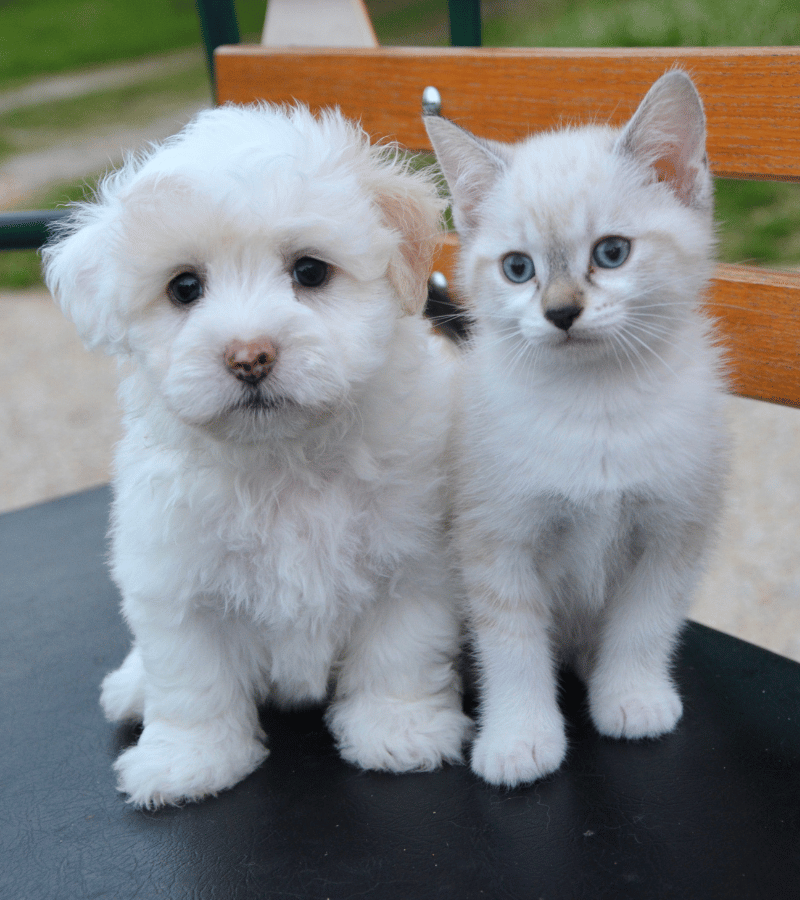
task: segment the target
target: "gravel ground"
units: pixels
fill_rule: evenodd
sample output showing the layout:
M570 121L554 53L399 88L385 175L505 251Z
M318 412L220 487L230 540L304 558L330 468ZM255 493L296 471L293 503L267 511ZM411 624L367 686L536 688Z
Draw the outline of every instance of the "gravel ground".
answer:
M0 330L4 350L0 362L0 512L18 508L108 481L113 445L119 432L115 398L116 366L108 357L88 354L48 296L40 291L0 293ZM736 447L727 510L717 550L696 599L693 618L800 661L800 411L731 397L730 419ZM122 159L122 152L174 133L194 112L194 108L181 110L142 129L88 135L81 147L53 148L51 152L9 161L0 168L0 207L52 181L86 174ZM21 95L16 102L30 103L30 95ZM0 95L0 109L10 100Z

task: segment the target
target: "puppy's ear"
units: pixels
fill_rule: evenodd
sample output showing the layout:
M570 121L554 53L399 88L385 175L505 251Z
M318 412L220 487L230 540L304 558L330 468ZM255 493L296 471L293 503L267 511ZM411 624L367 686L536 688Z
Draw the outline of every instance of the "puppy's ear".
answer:
M117 217L111 202L101 202L78 205L70 219L60 232L42 251L44 273L46 285L64 312L74 323L82 340L89 349L101 348L110 353L118 352L123 346L123 330L120 318L120 285L116 272L115 255L112 248Z
M427 300L428 282L441 231L441 219L445 204L440 197L435 180L429 171L413 171L402 161L395 161L391 167L380 167L372 179L371 190L385 222L400 238L389 265L389 277L398 293L404 312L411 314L419 312Z

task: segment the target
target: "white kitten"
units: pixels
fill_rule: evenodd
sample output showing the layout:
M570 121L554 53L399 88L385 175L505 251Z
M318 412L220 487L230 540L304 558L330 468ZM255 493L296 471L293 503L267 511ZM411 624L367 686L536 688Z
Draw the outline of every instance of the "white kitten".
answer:
M726 453L721 407L724 387L719 354L698 303L713 266L712 186L705 155L705 123L701 102L688 76L675 70L657 81L625 128L587 127L542 134L512 146L481 140L440 118L425 121L453 197L454 218L462 243L459 279L478 324L464 373L457 473L457 536L469 597L469 612L482 679L480 730L472 752L472 769L491 783L511 785L540 778L560 766L566 751L565 728L557 701L556 674L561 661L573 665L587 684L591 717L602 735L632 738L651 737L673 730L682 713L681 701L669 674L671 656L719 507Z
M442 547L445 448L452 400L453 360L420 315L442 205L430 176L411 172L390 149L371 147L365 134L334 111L315 119L306 108L226 108L204 113L180 135L102 183L97 202L80 207L64 237L45 251L47 282L87 342L122 357L125 435L117 454L112 559L134 645L122 667L104 680L101 703L110 720L143 719L144 731L116 762L120 787L136 805L151 806L200 798L236 784L267 756L256 706L264 698L288 705L334 697L327 719L345 758L362 767L398 771L429 768L459 757L469 722L462 712L454 662L460 637Z

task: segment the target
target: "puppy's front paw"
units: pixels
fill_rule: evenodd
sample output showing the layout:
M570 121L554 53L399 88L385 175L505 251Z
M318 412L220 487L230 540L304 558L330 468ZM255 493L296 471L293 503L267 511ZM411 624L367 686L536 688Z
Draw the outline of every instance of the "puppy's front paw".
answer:
M462 711L458 694L422 700L408 701L396 699L360 696L334 703L327 714L327 722L336 739L340 754L347 761L362 768L398 772L434 770L443 763L462 762L462 750L472 731L472 722Z
M538 780L559 768L566 754L567 745L564 727L560 726L521 734L510 734L504 729L493 727L482 728L473 746L471 761L472 770L480 777L491 784L509 787Z
M675 688L669 682L616 693L605 693L599 696L590 696L591 717L599 733L609 737L634 739L660 736L674 730L682 714L682 702Z
M180 728L165 722L154 721L146 726L137 744L121 754L114 766L118 776L118 789L128 795L129 802L138 807L151 808L198 800L233 786L254 770L265 759L269 752L256 737L222 723L212 723L192 728Z
M104 714L109 721L122 721L130 719L141 719L143 715L145 696L145 675L141 657L137 649L133 648L121 666L106 676L102 683L100 701Z

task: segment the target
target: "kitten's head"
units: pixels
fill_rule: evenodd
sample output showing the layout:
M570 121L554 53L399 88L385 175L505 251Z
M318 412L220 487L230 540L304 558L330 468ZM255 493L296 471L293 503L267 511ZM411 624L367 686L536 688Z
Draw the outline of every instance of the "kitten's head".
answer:
M654 84L630 121L622 129L592 126L540 134L512 146L480 139L443 118L429 117L424 121L452 195L454 220L462 241L460 284L483 330L555 352L571 362L610 357L633 362L670 341L710 275L714 243L712 185L705 153L705 120L700 97L686 73L672 70Z

